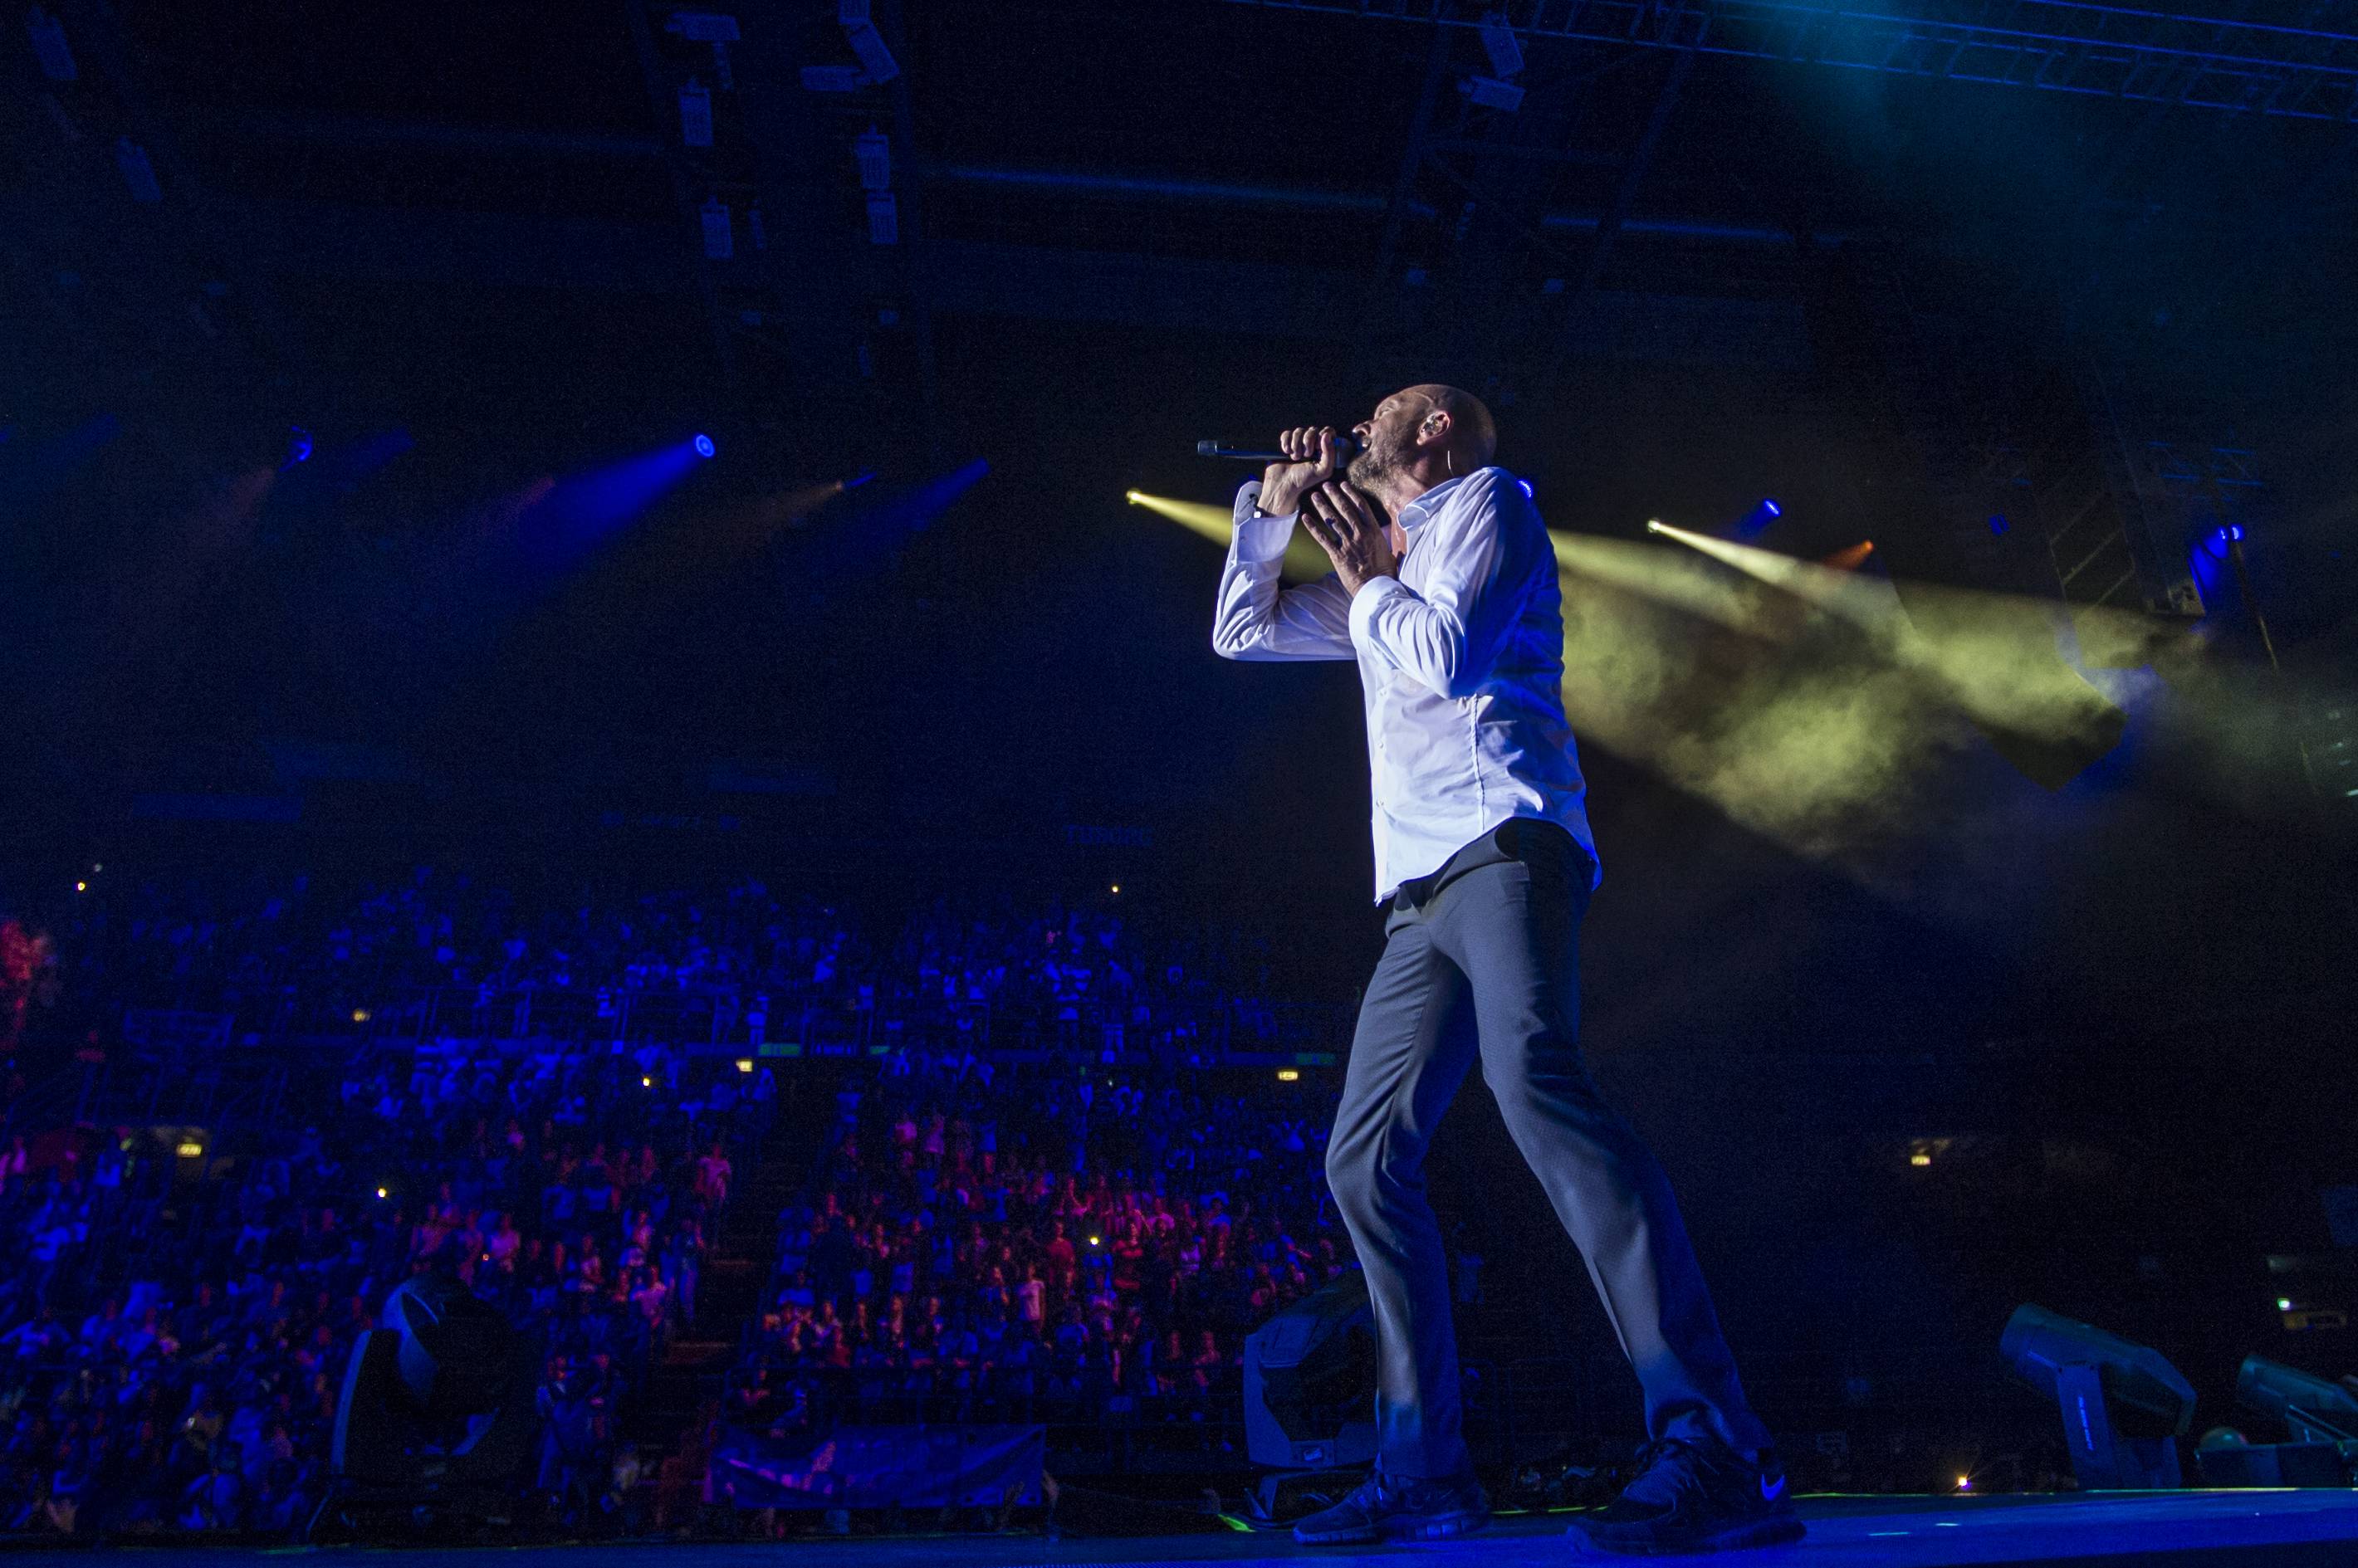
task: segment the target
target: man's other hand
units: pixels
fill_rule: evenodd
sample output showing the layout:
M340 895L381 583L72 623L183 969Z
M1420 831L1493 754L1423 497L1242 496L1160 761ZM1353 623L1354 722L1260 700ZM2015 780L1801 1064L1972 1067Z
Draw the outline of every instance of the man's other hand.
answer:
M1344 587L1354 596L1368 581L1379 577L1397 577L1399 566L1384 520L1367 494L1346 481L1327 481L1310 492L1310 507L1302 514L1302 524L1330 558Z

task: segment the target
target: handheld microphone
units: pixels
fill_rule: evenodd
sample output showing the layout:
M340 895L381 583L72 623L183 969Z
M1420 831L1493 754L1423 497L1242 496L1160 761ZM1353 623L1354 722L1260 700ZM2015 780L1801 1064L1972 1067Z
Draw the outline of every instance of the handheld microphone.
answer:
M1303 461L1275 449L1247 449L1233 448L1216 440L1198 440L1195 450L1198 457L1260 463ZM1360 450L1359 442L1349 435L1338 435L1336 438L1341 457L1347 460Z

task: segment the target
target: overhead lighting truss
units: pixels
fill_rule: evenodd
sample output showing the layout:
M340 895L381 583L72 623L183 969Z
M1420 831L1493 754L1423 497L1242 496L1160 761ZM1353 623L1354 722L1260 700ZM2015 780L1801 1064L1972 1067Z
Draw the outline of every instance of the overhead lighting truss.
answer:
M1504 22L1525 38L1562 38L2049 90L2262 115L2358 123L2358 5L2334 0L2309 6L2306 25L2282 25L2055 0L1951 0L1940 16L1790 0L1513 0L1503 5L1467 0L1225 0L1230 4L1475 28Z

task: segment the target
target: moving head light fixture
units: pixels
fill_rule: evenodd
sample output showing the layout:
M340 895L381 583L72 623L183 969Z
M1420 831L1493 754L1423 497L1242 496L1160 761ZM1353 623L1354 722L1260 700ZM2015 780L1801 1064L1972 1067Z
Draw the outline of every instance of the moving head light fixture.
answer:
M2031 1304L2017 1307L2002 1332L2000 1350L2018 1379L2058 1402L2074 1475L2082 1489L2175 1488L2182 1484L2175 1440L2190 1427L2196 1398L2190 1384L2158 1352Z

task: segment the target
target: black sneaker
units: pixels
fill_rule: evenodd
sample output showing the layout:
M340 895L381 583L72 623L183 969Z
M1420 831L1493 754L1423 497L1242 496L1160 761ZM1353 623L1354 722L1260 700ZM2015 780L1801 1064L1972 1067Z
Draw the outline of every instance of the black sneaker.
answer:
M1640 1555L1697 1553L1787 1543L1800 1540L1806 1530L1786 1493L1786 1478L1772 1451L1763 1450L1758 1465L1726 1445L1672 1438L1651 1443L1639 1456L1642 1470L1613 1503L1575 1521L1568 1531L1577 1545L1597 1552Z
M1486 1495L1471 1473L1454 1477L1433 1479L1398 1478L1386 1476L1379 1465L1356 1488L1337 1504L1298 1521L1293 1528L1294 1540L1305 1545L1364 1544L1386 1540L1405 1541L1434 1540L1471 1533L1483 1528L1490 1518Z

